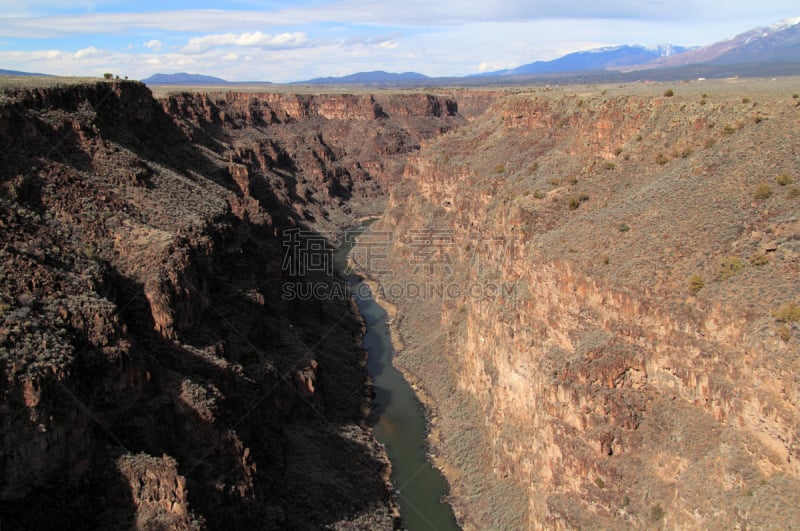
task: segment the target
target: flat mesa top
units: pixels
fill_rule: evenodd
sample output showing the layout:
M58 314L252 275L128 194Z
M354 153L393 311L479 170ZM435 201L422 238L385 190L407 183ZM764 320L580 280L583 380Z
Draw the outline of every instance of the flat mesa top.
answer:
M178 93L198 93L221 94L232 92L245 93L337 94L403 93L437 92L457 97L460 92L493 91L524 94L528 93L549 94L553 95L570 94L586 97L596 95L623 96L629 95L644 96L660 96L670 88L677 97L709 94L720 95L773 95L794 94L800 92L800 76L784 76L771 78L742 78L700 79L677 81L643 81L619 83L559 84L536 83L504 86L437 86L433 81L430 86L411 88L347 85L259 84L197 85L147 85L156 98ZM122 80L105 80L101 78L42 76L14 76L0 75L0 103L7 98L2 98L2 92L28 88L51 88L102 82L113 83Z

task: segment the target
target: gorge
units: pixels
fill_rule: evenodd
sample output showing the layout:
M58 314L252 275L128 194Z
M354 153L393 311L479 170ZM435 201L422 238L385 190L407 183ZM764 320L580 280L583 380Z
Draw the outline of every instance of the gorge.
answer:
M800 522L800 413L800 208L800 110L796 78L679 83L323 94L241 92L153 94L141 83L123 81L55 83L45 80L4 87L0 100L0 318L3 444L0 459L0 522L5 529L166 529L280 528L391 529L403 526L385 448L375 437L376 411L362 326L349 299L284 297L283 285L298 278L329 287L342 281L320 268L287 272L287 233L322 242L372 215L373 261L363 264L392 315L391 330L402 347L393 362L413 385L429 412L431 455L448 482L456 520L464 529L784 527Z

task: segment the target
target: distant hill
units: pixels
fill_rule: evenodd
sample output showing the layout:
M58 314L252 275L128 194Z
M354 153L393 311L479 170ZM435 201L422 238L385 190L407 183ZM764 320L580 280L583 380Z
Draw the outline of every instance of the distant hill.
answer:
M774 63L782 62L793 63L800 62L800 17L785 20L767 27L756 28L733 37L713 44L668 57L660 58L640 67L643 69L681 66L695 64L730 65L737 64Z
M478 74L474 77L512 76L605 70L646 63L662 57L669 56L687 51L689 48L667 44L654 47L647 47L639 45L626 45L607 47L572 53L550 61L538 61L510 69Z
M427 76L415 72L393 73L382 71L372 71L370 72L362 72L340 77L332 77L316 78L305 81L298 82L295 84L399 84L407 84L432 79Z
M229 84L229 82L221 78L206 75L185 73L167 74L157 73L141 81L146 84L158 84L181 85L206 85Z
M48 74L26 72L11 70L0 69L0 75L13 76L48 76Z

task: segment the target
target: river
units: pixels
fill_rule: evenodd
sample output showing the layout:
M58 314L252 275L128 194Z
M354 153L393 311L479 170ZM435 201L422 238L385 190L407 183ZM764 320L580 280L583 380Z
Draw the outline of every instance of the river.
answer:
M392 464L392 481L397 495L404 527L410 531L442 531L459 529L451 506L441 501L449 492L448 484L438 469L433 467L427 456L427 427L423 406L401 372L392 365L393 348L387 323L387 313L371 295L367 287L355 273L344 273L345 277L352 291L359 310L366 324L364 345L368 352L367 368L372 379L375 393L374 410L377 421L374 427L375 438L386 446L388 456ZM347 256L353 247L347 242L365 230L367 226L363 225L350 231L350 238L343 238L344 242L336 254L335 261L337 271L346 272Z

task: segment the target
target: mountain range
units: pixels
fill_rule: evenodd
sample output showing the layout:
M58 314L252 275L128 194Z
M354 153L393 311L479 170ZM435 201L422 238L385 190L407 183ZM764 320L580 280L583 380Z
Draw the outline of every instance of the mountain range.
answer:
M217 77L199 74L193 74L182 72L183 73L167 74L157 73L141 81L146 84L188 85L197 85L201 84L206 85L229 84L227 80Z
M756 28L733 37L707 46L688 50L683 53L662 57L640 65L638 69L645 69L682 66L693 64L727 65L736 64L775 62L800 62L800 16L782 21L767 27Z
M713 77L736 75L746 76L761 75L800 75L800 17L786 19L767 27L756 28L725 40L701 47L686 47L669 44L655 46L623 45L576 52L548 61L537 61L512 68L459 77L443 78L432 78L416 72L393 73L384 71L361 72L339 77L324 77L295 82L294 84L314 85L347 84L381 86L411 86L433 82L449 84L467 83L472 84L510 82L538 76L585 77L591 75L595 81L599 76L612 77L623 72L649 71L650 75L663 77L671 72L674 76L696 75ZM146 85L216 85L235 84L218 77L183 72L171 74L157 73L142 80ZM45 75L14 71L0 69L0 75ZM747 65L738 70L732 69L733 65Z
M667 44L654 47L649 47L638 45L625 45L575 52L550 61L538 61L510 69L506 69L478 74L472 77L516 76L525 75L602 70L646 64L658 59L684 53L691 49L674 45Z
M686 47L670 44L664 44L656 46L624 45L574 52L550 61L537 61L513 68L454 78L437 79L441 81L454 82L468 80L489 82L558 74L597 73L607 72L611 74L628 71L675 69L676 75L701 74L728 76L736 73L722 66L749 65L736 75L763 75L800 74L800 17L787 19L767 27L756 28L726 40L702 47ZM380 72L364 72L341 77L318 78L300 83L311 84L408 84L436 79L412 72L393 74ZM704 67L681 72L675 68L693 66Z
M305 81L296 82L300 84L328 84L332 83L337 84L345 83L364 84L378 84L387 85L395 83L406 84L409 82L413 82L430 80L431 78L422 74L414 72L394 73L380 71L361 72L340 77L330 77L316 78Z

